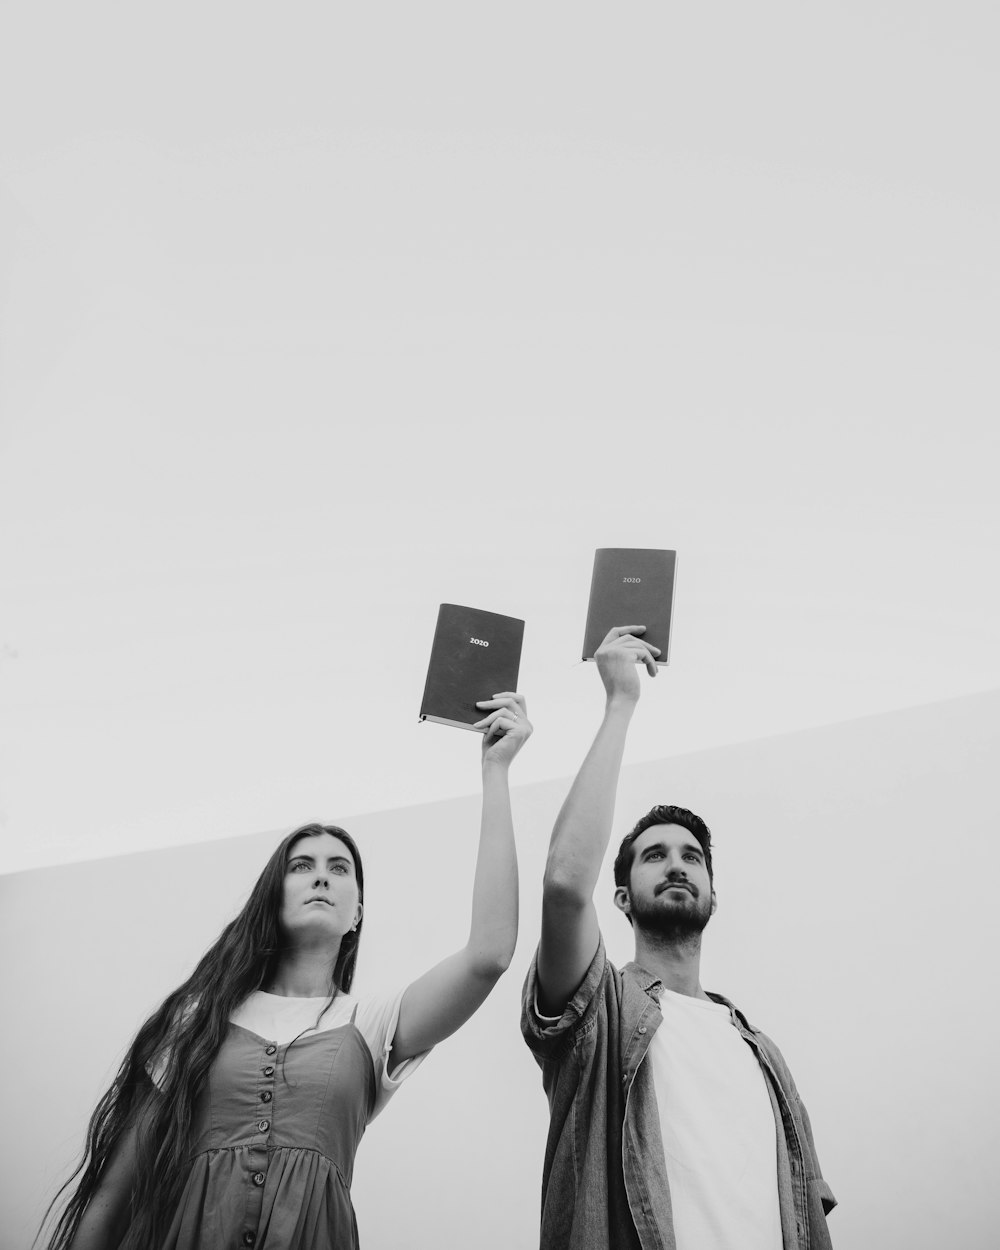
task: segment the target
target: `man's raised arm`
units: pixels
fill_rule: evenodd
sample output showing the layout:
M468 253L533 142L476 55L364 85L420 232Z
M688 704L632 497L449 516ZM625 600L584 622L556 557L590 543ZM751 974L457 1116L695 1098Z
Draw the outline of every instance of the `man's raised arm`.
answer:
M538 957L539 1011L546 1016L560 1015L582 981L599 945L599 926L592 898L611 833L617 787L628 727L641 691L637 663L644 663L651 676L656 676L655 657L660 650L640 640L645 626L613 627L596 653L597 666L607 694L604 719L557 818L551 839L543 882L543 915Z

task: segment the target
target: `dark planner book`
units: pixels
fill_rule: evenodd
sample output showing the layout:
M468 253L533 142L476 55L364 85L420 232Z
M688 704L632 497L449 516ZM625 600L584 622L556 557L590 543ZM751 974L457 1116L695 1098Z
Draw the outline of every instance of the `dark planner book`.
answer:
M523 620L455 604L441 604L439 611L419 718L466 729L474 729L474 723L490 713L476 707L477 700L489 700L496 692L516 691L524 627Z
M593 660L596 651L611 628L626 625L646 625L646 631L638 637L661 649L657 664L668 664L676 566L676 552L671 550L606 548L596 550L583 650L583 660Z

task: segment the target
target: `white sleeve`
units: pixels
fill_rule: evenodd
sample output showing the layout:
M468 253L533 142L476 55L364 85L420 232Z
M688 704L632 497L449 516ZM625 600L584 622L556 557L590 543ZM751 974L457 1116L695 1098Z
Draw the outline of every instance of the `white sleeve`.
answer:
M542 1024L543 1028L551 1027L557 1024L562 1019L562 1015L548 1016L541 1013L538 1007L537 990L537 985L532 996L532 1002L534 1014L538 1021Z
M162 1090L172 1057L173 1047L173 1042L168 1040L163 1047L152 1056L146 1065L146 1071L151 1081L157 1089ZM197 1000L189 1000L174 1018L174 1028L179 1027L187 1020L197 1005Z
M146 1063L146 1072L154 1086L161 1092L169 1063L170 1055L169 1049L160 1052Z
M430 1051L425 1051L398 1064L390 1076L388 1071L389 1055L393 1042L404 988L392 994L359 998L355 1024L364 1037L372 1057L376 1081L376 1097L371 1119L375 1118L398 1088L421 1064Z

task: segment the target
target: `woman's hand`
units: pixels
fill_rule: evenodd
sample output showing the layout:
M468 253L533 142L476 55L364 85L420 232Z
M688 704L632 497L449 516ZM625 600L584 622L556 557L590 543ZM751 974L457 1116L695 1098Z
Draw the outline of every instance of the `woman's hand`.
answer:
M489 710L490 714L475 724L475 728L485 729L482 745L482 762L508 766L532 732L533 728L527 716L525 697L514 692L503 692L490 699L477 702L476 707Z

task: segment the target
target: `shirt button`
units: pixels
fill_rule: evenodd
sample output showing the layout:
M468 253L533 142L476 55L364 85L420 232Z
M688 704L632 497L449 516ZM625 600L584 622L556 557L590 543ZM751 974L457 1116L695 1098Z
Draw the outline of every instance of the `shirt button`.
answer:
M261 1101L266 1103L270 1101L272 1097L271 1091L266 1090L260 1093L260 1097Z
M265 1176L263 1172L258 1172L253 1175L253 1182L256 1186L260 1186L264 1184Z
M253 1246L256 1240L255 1232L249 1231L244 1232L242 1239L243 1244L247 1246Z
M265 1053L270 1056L272 1056L276 1053L277 1047L273 1044L269 1044L265 1049Z
M258 1131L263 1133L268 1131L270 1124L268 1120L262 1120L258 1122L257 1127Z
M645 1026L640 1026L638 1030L639 1034L645 1034L647 1031L647 1027Z
M269 1065L263 1069L263 1074L267 1077L271 1077L274 1073L274 1067Z

